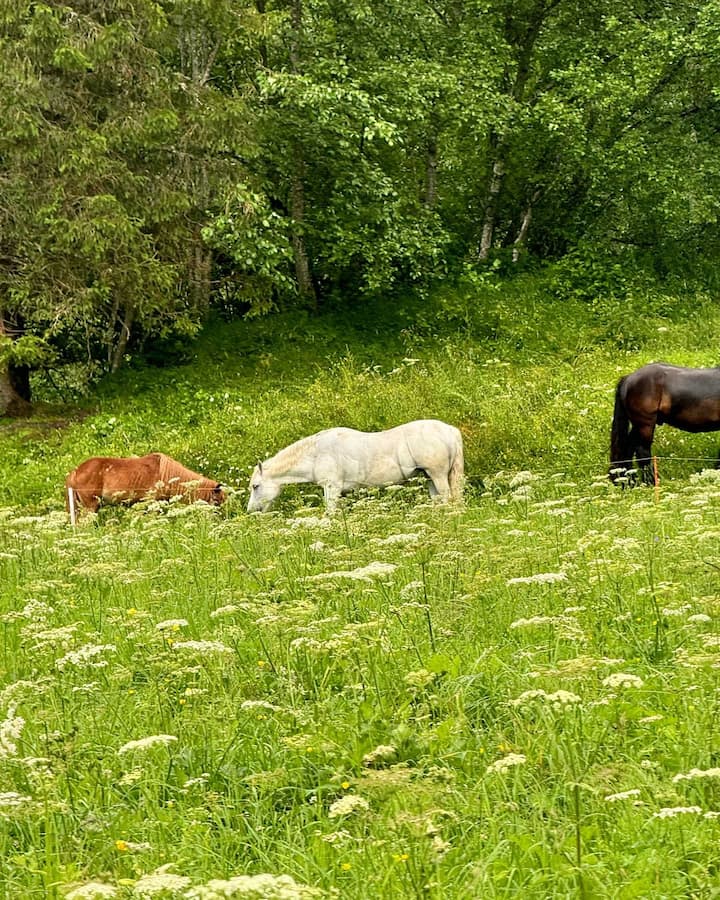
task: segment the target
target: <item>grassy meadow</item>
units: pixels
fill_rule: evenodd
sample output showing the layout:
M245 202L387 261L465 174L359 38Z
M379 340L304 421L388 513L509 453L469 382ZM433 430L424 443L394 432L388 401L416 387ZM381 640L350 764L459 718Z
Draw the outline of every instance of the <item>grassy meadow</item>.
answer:
M707 898L720 896L720 589L720 474L713 469L718 436L659 431L660 488L617 489L606 478L613 389L619 376L654 358L692 366L714 364L720 313L708 297L653 293L620 302L556 296L521 279L509 285L469 284L429 300L310 318L300 313L209 328L190 358L175 366L131 368L75 401L70 379L47 387L36 416L24 423L0 422L0 890L7 898L454 898ZM349 496L332 520L324 516L317 487L289 488L269 515L245 515L247 479L255 462L301 436L335 424L374 430L431 415L460 426L466 443L467 501L457 508L433 505L422 483ZM67 525L62 488L65 473L88 455L126 455L160 449L237 489L223 509L152 503L85 516L75 530Z

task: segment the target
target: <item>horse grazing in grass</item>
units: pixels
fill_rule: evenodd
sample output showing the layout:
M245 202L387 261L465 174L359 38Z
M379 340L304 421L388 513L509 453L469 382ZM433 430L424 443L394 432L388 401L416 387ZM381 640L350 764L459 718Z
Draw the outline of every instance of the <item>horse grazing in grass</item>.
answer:
M291 483L315 483L323 486L325 503L329 512L334 510L341 495L362 486L380 486L401 483L418 473L425 473L430 480L430 495L444 500L461 500L464 463L462 435L457 428L437 420L417 420L384 431L369 433L343 427L327 429L293 443L256 467L251 477L248 511L266 511L285 485Z
M688 432L706 432L720 430L720 368L685 368L664 363L651 363L621 378L617 384L611 434L611 456L610 476L612 480L625 475L636 457L644 481L651 481L650 465L652 443L656 426L666 424Z
M67 476L65 483L67 495L67 505L72 524L75 525L75 506L79 504L92 511L96 511L101 503L131 503L146 499L166 499L179 495L191 501L200 500L217 505L225 501L225 493L221 483L207 478L186 468L181 464L163 453L155 452L142 457L96 457L85 460Z

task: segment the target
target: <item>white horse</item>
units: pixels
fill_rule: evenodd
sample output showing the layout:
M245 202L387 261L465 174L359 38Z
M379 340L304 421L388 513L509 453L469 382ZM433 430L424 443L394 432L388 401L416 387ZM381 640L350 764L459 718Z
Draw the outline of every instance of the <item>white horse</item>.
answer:
M251 477L248 511L266 511L287 483L315 483L323 486L325 503L329 512L334 510L341 495L361 486L380 486L404 482L418 472L424 472L430 480L430 496L444 500L461 500L464 463L462 435L457 428L437 420L417 420L380 432L369 433L342 427L327 429L293 443L256 467Z

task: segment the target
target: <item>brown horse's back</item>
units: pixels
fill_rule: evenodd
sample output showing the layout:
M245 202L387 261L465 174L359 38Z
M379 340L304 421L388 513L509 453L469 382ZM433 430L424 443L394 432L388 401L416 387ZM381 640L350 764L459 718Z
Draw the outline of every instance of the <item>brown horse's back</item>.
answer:
M686 368L664 363L650 363L625 377L625 402L633 425L637 428L666 424L690 432L704 432L720 430L720 370L716 368Z
M222 503L225 496L220 484L188 469L164 454L155 452L142 457L94 457L83 462L67 476L65 483L68 496L71 489L75 499L86 508L96 512L101 503L130 503L145 499L168 499L179 494L190 500L201 499L211 503Z

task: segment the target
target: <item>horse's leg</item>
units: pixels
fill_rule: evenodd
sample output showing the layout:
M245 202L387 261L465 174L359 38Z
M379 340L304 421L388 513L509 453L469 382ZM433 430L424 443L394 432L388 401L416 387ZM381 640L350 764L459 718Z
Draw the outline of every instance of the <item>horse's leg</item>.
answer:
M448 502L450 495L450 488L447 471L428 471L428 475L430 479L429 490L431 498L439 497L444 502Z
M327 483L323 485L324 492L324 496L327 512L331 513L335 511L341 494L341 490L338 484L331 483Z
M646 484L652 484L654 480L651 464L651 451L655 427L655 421L650 424L644 424L640 426L634 426L631 431L630 436L631 445L641 474L641 481Z

